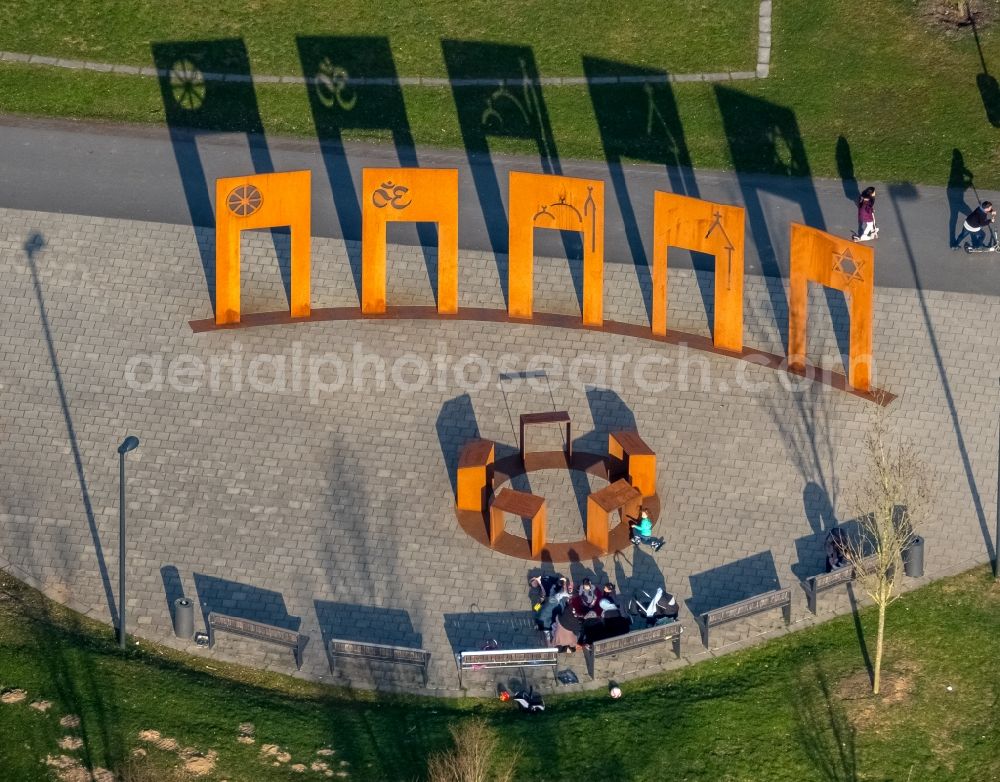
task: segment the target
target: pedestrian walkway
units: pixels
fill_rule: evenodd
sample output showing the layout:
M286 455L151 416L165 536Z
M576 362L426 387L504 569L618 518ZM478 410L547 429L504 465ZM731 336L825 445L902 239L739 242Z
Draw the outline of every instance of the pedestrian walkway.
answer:
M679 596L687 631L679 663L663 648L602 663L600 683L686 664L785 632L778 614L713 629L711 653L699 645L693 614L780 586L793 588L793 631L812 622L798 581L823 570L823 538L832 524L849 519L850 482L860 473L871 404L820 384L786 385L780 372L677 346L656 345L597 332L489 323L358 321L193 333L188 321L212 316L201 260L212 232L163 222L0 208L0 265L5 375L0 386L0 467L6 479L0 512L0 563L15 575L104 622L113 622L117 576L117 445L127 433L141 437L141 447L129 455L129 625L136 635L200 654L295 673L288 651L224 635L211 653L172 638L169 604L181 594L197 600L199 629L208 610L234 611L310 635L301 675L318 680L458 695L454 653L480 647L487 633L508 647L532 641L525 562L493 553L461 532L453 511L454 471L460 446L475 435L494 440L505 454L515 449L519 413L568 409L581 450L601 451L608 431L635 426L657 454L663 547L570 564L571 576L614 581L625 594L664 585ZM900 396L890 408L895 422L933 464L941 486L937 512L925 530L927 579L959 571L992 556L996 501L999 319L992 295L884 286L876 292L876 382ZM414 677L369 674L346 667L331 675L322 642L331 637L419 646L433 652L427 689ZM785 288L771 277L750 276L746 288L746 344L782 354L787 317ZM357 306L358 298L349 258L358 248L336 237L313 239L314 307ZM265 233L243 239L244 312L287 307L273 241ZM712 274L671 269L670 326L706 335ZM503 307L502 282L493 253L466 248L460 255L459 305ZM388 261L390 304L431 304L434 296L422 250L394 245ZM844 315L817 289L810 300L809 355L813 364L837 367ZM565 259L538 258L535 301L539 310L579 314L577 286ZM629 263L608 266L605 311L616 320L645 324L644 280ZM582 521L574 491L546 476L537 487L552 493L551 534L579 536ZM850 608L840 591L820 600L821 618ZM493 677L474 673L463 678L469 693L488 694ZM918 253L907 213L897 243ZM772 235L787 233L787 223L775 221ZM498 383L522 372L522 383Z

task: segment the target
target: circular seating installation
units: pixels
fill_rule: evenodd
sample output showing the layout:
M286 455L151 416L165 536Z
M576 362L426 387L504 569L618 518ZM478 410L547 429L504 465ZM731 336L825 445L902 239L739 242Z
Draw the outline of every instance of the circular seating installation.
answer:
M519 451L495 461L496 444L488 440L474 440L463 446L457 471L456 515L463 530L479 543L505 555L527 560L565 562L596 558L630 547L631 534L628 519L638 517L640 506L646 509L655 526L660 516L660 501L655 489L655 454L633 430L609 433L609 454L601 455L572 449L534 452L525 450L523 426ZM506 485L529 473L552 469L576 470L606 481L610 484L590 494L587 503L586 538L569 542L550 542L546 540L547 515L553 511L543 497L515 490ZM512 534L503 528L507 512L531 520L531 538ZM614 511L620 511L620 522L609 530ZM569 434L568 415L560 411L558 422L565 423ZM521 419L534 417L537 424L539 414L529 414Z

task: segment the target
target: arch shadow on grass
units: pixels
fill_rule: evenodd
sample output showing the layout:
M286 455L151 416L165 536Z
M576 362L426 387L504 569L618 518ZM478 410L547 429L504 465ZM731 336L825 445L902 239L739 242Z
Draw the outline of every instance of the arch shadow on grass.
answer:
M158 72L158 81L171 143L197 241L210 302L215 310L215 251L214 232L199 231L198 227L215 229L215 216L213 206L215 184L209 182L205 164L197 142L200 137L218 133L242 133L246 136L254 174L274 173L274 165L267 142L254 87L247 48L242 38L227 39L157 42L151 44L152 57ZM287 227L270 228L286 300L290 299L291 273L290 233ZM241 170L226 171L226 176L237 176L247 172ZM225 74L227 78L204 78L204 74Z

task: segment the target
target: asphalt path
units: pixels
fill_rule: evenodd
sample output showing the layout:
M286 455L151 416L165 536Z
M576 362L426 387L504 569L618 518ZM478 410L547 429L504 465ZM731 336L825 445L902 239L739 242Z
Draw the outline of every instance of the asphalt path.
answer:
M459 169L459 242L463 249L506 252L507 177L510 171L544 172L539 158L424 148L399 151L390 144L321 145L318 140L277 137L250 139L244 134L197 134L157 127L131 126L0 116L0 207L211 227L215 178L258 172L309 169L313 172L313 234L355 240L360 239L360 180L362 168L418 164ZM684 171L644 163L611 168L605 161L560 160L558 173L606 181L606 261L647 264L652 242L653 192L665 190L747 207L746 273L787 277L789 222L800 222L846 236L855 228L856 210L851 200L859 184L832 180L752 176L706 170ZM1000 295L1000 254L954 252L948 247L965 214L980 197L1000 203L1000 193L862 181L877 188L876 284L880 286ZM579 253L574 237L554 231L536 232L536 254L559 256ZM390 226L389 242L414 245L434 236L405 223ZM671 253L671 266L713 268L709 258L686 252Z

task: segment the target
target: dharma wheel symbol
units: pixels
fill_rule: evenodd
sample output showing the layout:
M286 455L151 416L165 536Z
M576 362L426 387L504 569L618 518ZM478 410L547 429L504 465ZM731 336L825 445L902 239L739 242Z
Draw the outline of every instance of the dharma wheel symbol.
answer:
M258 188L252 185L244 185L238 187L231 191L227 198L227 205L231 212L238 216L243 217L251 215L257 211L262 204L263 198Z
M206 91L205 79L200 70L188 59L181 59L174 63L169 76L171 92L175 101L182 109L191 111L200 109L204 102Z

